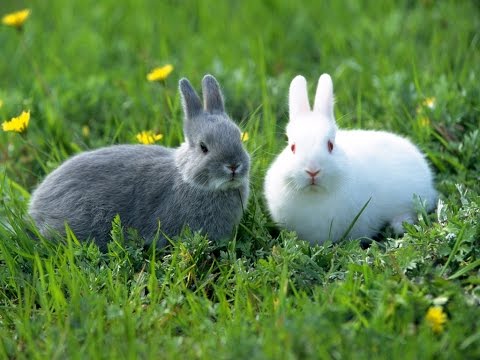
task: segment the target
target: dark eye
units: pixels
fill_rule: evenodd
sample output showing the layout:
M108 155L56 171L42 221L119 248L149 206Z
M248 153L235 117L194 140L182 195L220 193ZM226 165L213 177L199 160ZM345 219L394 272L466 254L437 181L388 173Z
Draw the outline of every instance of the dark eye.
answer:
M292 153L295 154L296 148L295 142L294 144L292 144L290 148L291 148Z
M332 143L329 139L327 144L329 153L330 153L332 152L334 147L333 143Z
M206 145L202 142L200 142L200 147L202 151L204 154L208 153L208 149Z

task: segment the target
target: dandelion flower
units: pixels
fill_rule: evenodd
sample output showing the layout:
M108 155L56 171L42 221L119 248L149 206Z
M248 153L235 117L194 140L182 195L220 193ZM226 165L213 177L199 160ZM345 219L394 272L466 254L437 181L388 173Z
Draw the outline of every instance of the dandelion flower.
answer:
M424 105L422 106L428 107L428 108L433 110L435 108L436 102L436 98L434 97L429 97L425 99L422 104Z
M446 323L447 319L447 315L443 312L443 308L440 306L433 306L428 309L425 319L427 323L435 333L439 333L443 332L444 328L444 324Z
M430 125L430 119L426 116L421 116L418 120L419 125L422 127L429 127Z
M8 132L8 131L21 133L25 131L27 128L29 123L30 115L30 111L24 111L18 116L13 118L9 121L6 121L2 123L2 127L3 131Z
M89 137L90 133L90 129L88 125L83 125L81 131L83 136L85 137Z
M137 141L143 144L152 144L157 141L161 140L163 138L163 134L156 134L155 135L153 131L143 131L139 133L136 136Z
M30 12L29 8L19 11L5 15L2 19L2 23L5 25L13 27L20 29L29 16Z
M147 74L147 80L152 82L154 81L158 81L165 80L173 70L174 69L172 65L171 64L167 64L166 66L154 68L151 72Z
M247 132L241 132L241 139L244 143L245 142L249 140L249 133Z

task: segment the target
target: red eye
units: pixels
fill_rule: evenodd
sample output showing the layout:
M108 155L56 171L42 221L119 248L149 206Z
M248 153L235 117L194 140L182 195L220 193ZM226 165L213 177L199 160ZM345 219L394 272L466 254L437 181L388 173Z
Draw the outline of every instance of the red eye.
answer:
M329 139L327 144L329 153L330 153L332 152L334 147L333 143L332 143Z
M294 155L296 150L296 145L294 144L291 145L291 150Z

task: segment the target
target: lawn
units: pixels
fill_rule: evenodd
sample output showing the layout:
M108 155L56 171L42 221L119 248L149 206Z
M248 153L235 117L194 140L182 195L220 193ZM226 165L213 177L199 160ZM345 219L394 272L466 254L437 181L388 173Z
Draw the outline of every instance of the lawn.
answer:
M0 359L130 358L271 359L319 358L324 359L467 359L480 358L480 8L478 1L312 1L303 3L285 0L254 1L165 1L143 0L26 1L4 0L0 6L0 16L26 7L32 10L21 31L3 24L0 28L0 123L29 110L31 117L26 133L0 132ZM30 239L34 228L25 211L34 186L67 158L81 151L119 143L137 143L136 134L146 130L164 136L155 143L175 147L183 141L181 105L177 87L179 78L187 76L198 91L204 73L216 75L225 93L227 111L249 137L244 143L252 157L251 198L235 237L219 244L187 231L165 249L143 248L133 233L126 237L119 218L112 223L112 243L104 254L95 245L80 243L72 232L58 242ZM284 128L288 118L287 97L290 80L299 73L308 78L312 97L317 78L326 71L334 80L336 119L340 127L389 130L410 138L424 151L434 171L440 199L434 214L419 213L419 221L401 237L394 237L388 228L366 249L361 240L312 246L290 232L277 229L269 218L261 188L267 167L285 145ZM147 81L147 75L153 68L171 63L175 69L164 81Z

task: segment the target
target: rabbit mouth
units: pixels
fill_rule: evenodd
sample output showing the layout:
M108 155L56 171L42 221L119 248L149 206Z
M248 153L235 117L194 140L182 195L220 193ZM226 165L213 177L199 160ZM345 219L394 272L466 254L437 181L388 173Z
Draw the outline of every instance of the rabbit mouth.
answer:
M303 191L312 192L319 192L323 190L325 188L321 181L318 180L320 179L309 179L304 181L302 188Z
M237 177L231 177L230 179L225 182L225 184L229 187L238 187L242 185L244 183Z
M227 179L219 179L216 187L219 189L235 189L240 187L244 184L244 180L242 177L236 176L232 176Z

